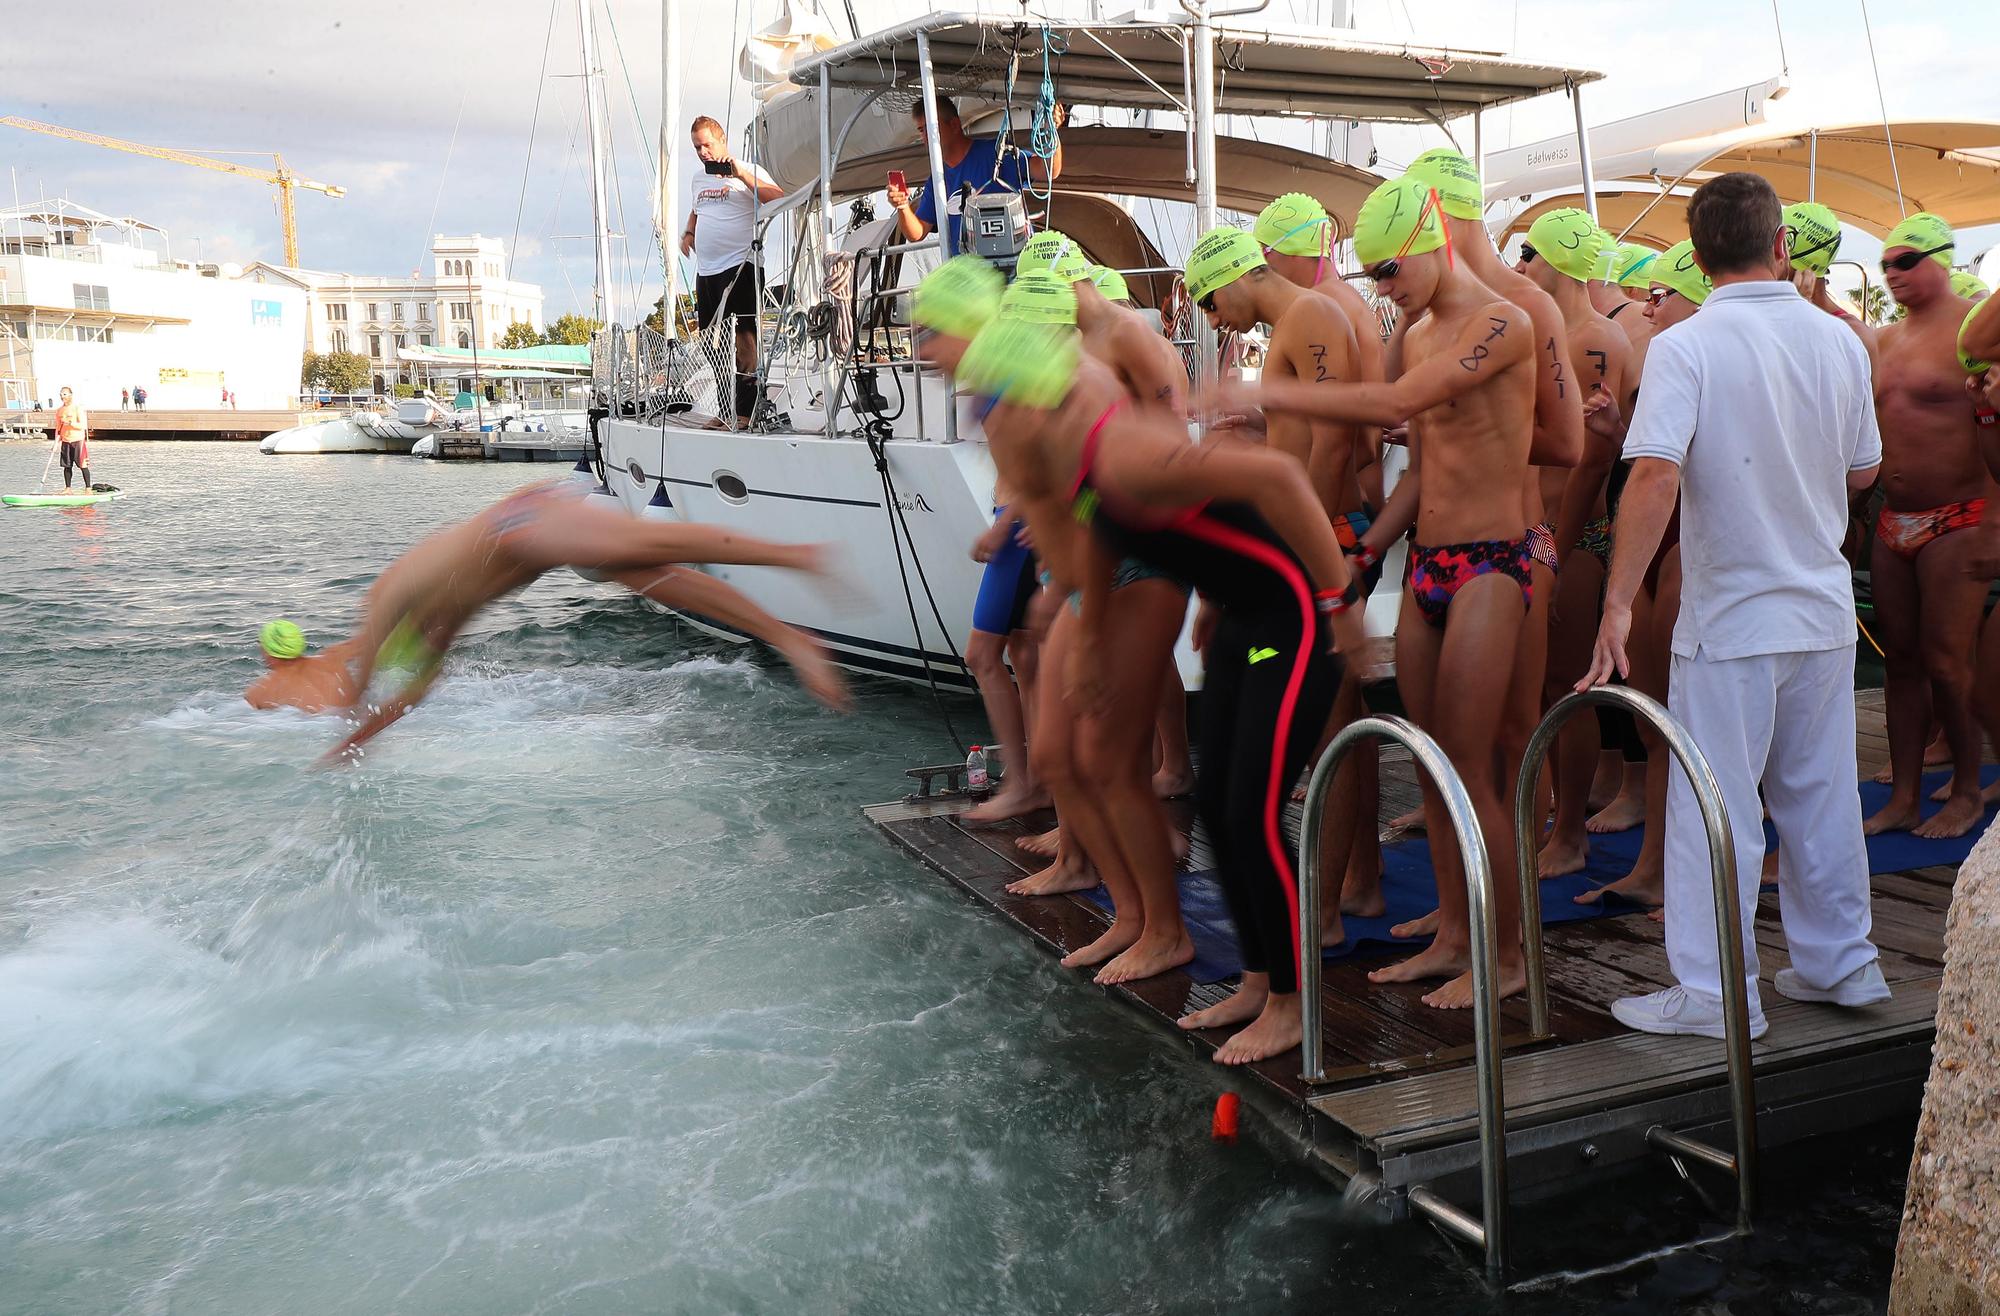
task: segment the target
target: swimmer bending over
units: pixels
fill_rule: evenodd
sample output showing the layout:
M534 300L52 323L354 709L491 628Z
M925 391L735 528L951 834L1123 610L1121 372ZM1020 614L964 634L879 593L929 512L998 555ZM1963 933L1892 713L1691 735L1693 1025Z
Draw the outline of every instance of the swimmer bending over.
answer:
M527 486L467 520L426 537L383 571L367 594L357 644L356 705L364 698L377 666L401 666L413 672L408 682L327 755L330 760L358 749L421 702L435 681L446 653L467 623L486 606L558 567L586 568L676 611L696 612L771 644L792 664L810 693L833 708L845 707L845 683L816 640L766 614L737 590L686 565L704 563L779 567L828 575L823 546L778 544L716 527L644 521L609 507L566 480Z

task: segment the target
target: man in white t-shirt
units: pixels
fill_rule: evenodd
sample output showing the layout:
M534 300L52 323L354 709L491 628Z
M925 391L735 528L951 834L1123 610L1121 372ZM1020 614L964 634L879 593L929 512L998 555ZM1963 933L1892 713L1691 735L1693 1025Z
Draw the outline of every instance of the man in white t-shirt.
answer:
M749 424L755 400L757 289L757 270L754 255L758 207L781 198L783 192L760 167L731 158L721 123L706 115L695 118L690 129L699 169L690 173L687 222L681 242L682 254L694 256L696 277L695 289L698 323L707 330L720 313L733 317L735 350L734 402L739 426Z
M1634 461L1621 501L1601 629L1587 686L1626 671L1631 605L1679 493L1683 596L1673 640L1669 705L1714 769L1733 833L1751 1034L1765 1032L1753 927L1764 847L1759 785L1779 837L1780 909L1791 965L1774 979L1780 995L1858 1007L1889 997L1871 940L1870 884L1857 786L1853 679L1856 626L1850 568L1841 553L1852 496L1871 487L1882 458L1866 350L1849 331L1801 297L1788 281L1788 234L1774 190L1757 175L1733 172L1706 182L1689 201L1688 220L1696 259L1715 285L1699 312L1652 338L1624 455ZM1614 1017L1640 1031L1722 1036L1721 973L1705 830L1685 775L1675 770L1670 789L1665 843L1666 947L1678 986L1613 1003Z

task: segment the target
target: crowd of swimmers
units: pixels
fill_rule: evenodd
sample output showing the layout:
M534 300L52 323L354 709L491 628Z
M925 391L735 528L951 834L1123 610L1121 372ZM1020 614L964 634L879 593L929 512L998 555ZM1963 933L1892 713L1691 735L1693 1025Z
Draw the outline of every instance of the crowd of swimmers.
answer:
M1651 346L1700 313L1715 286L1692 239L1661 251L1617 241L1578 209L1539 216L1511 266L1489 238L1477 171L1460 153L1439 149L1371 192L1348 235L1376 306L1336 266L1337 225L1312 197L1281 196L1248 229L1223 226L1198 237L1185 264L1185 296L1221 334L1268 333L1259 382L1192 389L1180 352L1130 299L1125 282L1055 230L1033 236L1009 277L976 255L949 259L915 290L917 354L954 378L987 440L997 475L993 526L969 550L986 565L967 653L1007 770L971 820L993 823L1054 806L1058 827L1021 841L1048 861L1012 889L1036 897L1105 886L1115 913L1101 936L1063 960L1110 985L1161 975L1194 958L1175 873L1186 846L1163 801L1191 791L1228 901L1245 970L1232 996L1180 1022L1230 1031L1216 1058L1250 1064L1300 1044L1298 881L1281 817L1304 770L1339 728L1360 715L1370 666L1361 613L1398 541L1409 543L1393 657L1402 707L1448 754L1476 809L1495 876L1503 992L1522 989L1511 802L1525 745L1548 706L1570 689L1617 678L1667 704L1682 574L1674 490L1626 452ZM1992 405L2000 391L2000 302L1977 303L1952 272L1953 234L1936 215L1912 214L1887 236L1881 268L1901 316L1878 330L1837 305L1826 286L1842 230L1825 206L1784 208L1773 269L1863 347L1881 438L1882 507L1867 560L1888 687L1891 799L1866 827L1961 835L1982 819L1981 727L2000 732L2000 641L1981 609L2000 566L2000 522L1982 518L1988 484L2000 474ZM758 563L825 572L825 554L699 526L642 522L560 486L535 486L422 543L378 580L352 646L314 660L289 622L265 627L271 671L251 701L358 708L377 667L403 668L402 687L335 751L351 753L422 698L459 629L485 604L556 565L586 566L671 607L705 613L776 645L821 699L841 703L839 680L817 645L688 562ZM1541 877L1583 869L1589 834L1645 825L1644 849L1629 875L1578 898L1665 902L1669 764L1649 728L1612 716L1571 721L1542 784ZM1322 838L1322 946L1344 940L1343 916L1383 913L1377 762L1358 752L1336 778ZM1452 845L1433 846L1438 909L1392 930L1422 947L1369 975L1376 983L1433 982L1426 1004L1456 1010L1472 1004L1466 884ZM1175 652L1191 602L1204 681L1191 735ZM1919 820L1920 776L1933 760L1953 768L1941 811ZM1711 191L1712 205L1777 206L1764 183ZM1427 786L1421 816L1398 821L1449 837L1441 801ZM1405 448L1408 469L1385 489L1383 446ZM1626 503L1646 509L1638 550L1619 519ZM1864 544L1857 489L1846 552Z

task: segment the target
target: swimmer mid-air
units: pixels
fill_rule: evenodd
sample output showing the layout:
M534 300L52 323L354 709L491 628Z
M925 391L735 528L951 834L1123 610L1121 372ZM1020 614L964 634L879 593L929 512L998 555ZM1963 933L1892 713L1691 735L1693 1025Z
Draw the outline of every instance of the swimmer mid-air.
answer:
M846 683L814 638L773 618L732 587L686 566L697 563L782 567L830 577L827 551L823 546L780 544L713 527L645 521L604 506L574 483L552 482L527 486L467 520L429 535L385 569L367 593L361 627L352 641L356 666L351 704L358 712L378 668L399 668L408 679L325 757L331 761L357 750L420 703L439 675L444 657L466 624L487 605L559 567L586 568L672 609L700 614L770 644L790 662L813 697L838 710L846 706Z

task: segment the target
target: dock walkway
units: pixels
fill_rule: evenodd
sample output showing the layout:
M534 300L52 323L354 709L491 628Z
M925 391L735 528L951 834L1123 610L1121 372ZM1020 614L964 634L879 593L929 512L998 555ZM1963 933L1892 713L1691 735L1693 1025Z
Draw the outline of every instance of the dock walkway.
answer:
M88 411L90 437L102 439L178 441L261 441L271 434L319 419L336 419L342 412L286 409L263 410L231 409L170 410L161 409L127 410L97 408ZM0 414L0 422L12 422L53 432L54 412L29 410Z
M1516 1197L1646 1156L1655 1126L1730 1146L1725 1052L1718 1040L1633 1034L1609 1016L1611 1001L1671 985L1661 923L1632 914L1546 927L1552 1040L1529 1046L1526 1006L1516 997L1503 1010L1509 1192ZM1309 1087L1300 1077L1298 1052L1241 1071L1279 1113L1292 1112L1308 1154L1338 1180L1361 1180L1391 1217L1408 1213L1407 1191L1423 1185L1477 1209L1479 1148L1471 1011L1438 1011L1420 1003L1428 985L1375 985L1364 975L1406 949L1366 946L1325 966L1322 999L1328 1083ZM1759 1140L1764 1146L1862 1124L1917 1105L1927 1073L1942 966L1944 922L1956 866L1941 866L1873 877L1875 938L1894 997L1880 1006L1856 1011L1789 1001L1775 993L1773 975L1788 964L1773 891L1762 895L1755 929L1768 1034L1753 1046ZM864 813L892 842L1058 954L1096 939L1109 917L1081 896L1023 898L1004 891L1032 862L1012 842L1047 818L985 830L962 826L963 797L878 804ZM1205 1060L1225 1034L1180 1032L1173 1021L1222 997L1227 984L1203 984L1178 971L1109 991L1189 1041ZM1880 691L1858 694L1858 753L1865 776L1887 758ZM1382 817L1392 818L1415 806L1419 794L1407 755L1384 749ZM1287 830L1295 839L1299 809L1291 807Z

